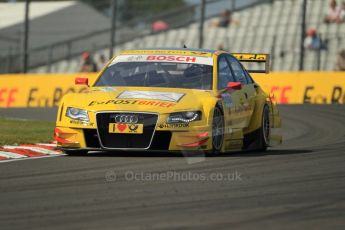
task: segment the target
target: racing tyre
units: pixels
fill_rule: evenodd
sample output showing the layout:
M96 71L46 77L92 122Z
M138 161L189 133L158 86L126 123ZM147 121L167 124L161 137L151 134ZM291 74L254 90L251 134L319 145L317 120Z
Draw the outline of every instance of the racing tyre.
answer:
M215 154L221 153L220 152L222 148L224 137L224 117L222 111L219 107L215 107L213 116L212 129L212 153Z
M67 154L69 156L81 156L86 155L88 151L82 150L63 150L63 153Z
M270 127L270 118L269 109L267 105L266 104L263 110L261 122L261 126L259 130L258 137L258 150L261 151L266 151L269 144Z

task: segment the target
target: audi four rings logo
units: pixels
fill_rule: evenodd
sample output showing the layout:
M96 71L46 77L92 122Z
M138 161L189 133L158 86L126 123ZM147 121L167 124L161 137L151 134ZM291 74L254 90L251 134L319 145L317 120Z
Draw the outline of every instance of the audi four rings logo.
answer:
M115 122L118 123L137 123L138 121L138 116L136 115L116 115L115 118Z

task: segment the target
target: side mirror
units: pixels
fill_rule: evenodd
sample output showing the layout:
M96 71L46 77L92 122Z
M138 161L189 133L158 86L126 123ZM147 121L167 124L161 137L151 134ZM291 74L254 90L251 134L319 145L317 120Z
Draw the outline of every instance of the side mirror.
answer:
M241 90L242 88L241 82L230 82L227 84L227 88L230 89L237 90Z
M76 77L75 80L75 85L84 85L89 86L88 82L88 78L78 77Z

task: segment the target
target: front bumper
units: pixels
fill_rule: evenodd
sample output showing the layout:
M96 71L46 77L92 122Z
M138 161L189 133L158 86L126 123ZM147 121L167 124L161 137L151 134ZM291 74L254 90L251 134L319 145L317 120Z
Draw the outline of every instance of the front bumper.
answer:
M173 151L196 150L212 150L212 144L211 131L208 126L200 127L189 127L188 129L172 130L163 130L158 127L154 133L150 145L146 148L114 148L102 146L99 134L96 129L61 127L57 126L55 129L54 137L57 142L57 146L62 149L89 150L141 150L152 151L156 150L163 151ZM133 134L133 141L135 141L135 137Z

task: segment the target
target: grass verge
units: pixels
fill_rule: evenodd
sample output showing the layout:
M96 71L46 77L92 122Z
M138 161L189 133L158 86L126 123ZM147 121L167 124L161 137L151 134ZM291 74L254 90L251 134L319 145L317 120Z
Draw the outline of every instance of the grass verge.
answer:
M48 143L53 141L53 135L55 124L54 122L42 121L25 120L17 119L12 119L0 117L0 146L4 145L27 144L39 143L40 142Z

